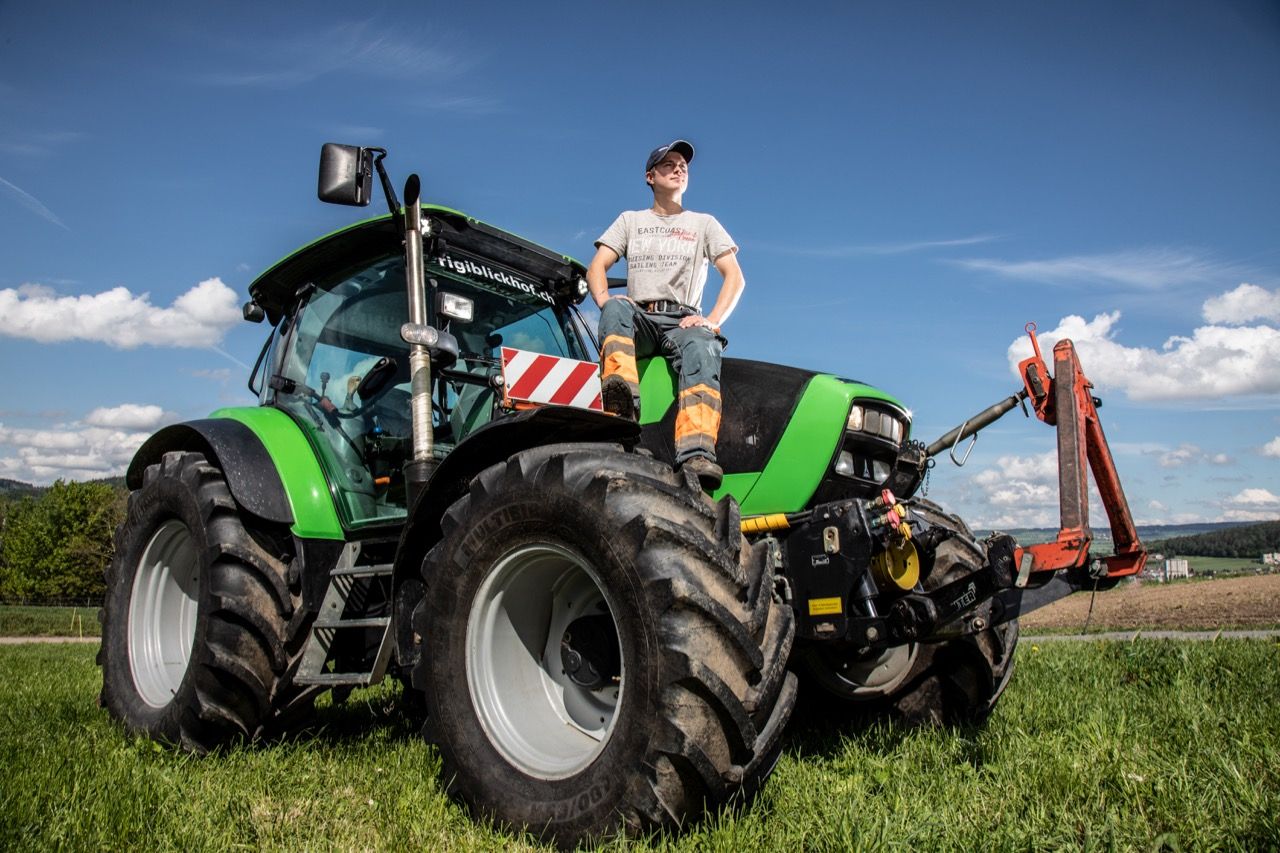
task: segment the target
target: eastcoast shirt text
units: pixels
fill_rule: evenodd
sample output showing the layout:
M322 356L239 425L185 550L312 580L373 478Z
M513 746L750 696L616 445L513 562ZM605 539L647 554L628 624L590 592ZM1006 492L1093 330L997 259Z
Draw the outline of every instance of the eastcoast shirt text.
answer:
M674 215L663 216L648 209L623 212L596 242L596 246L607 246L628 260L628 295L637 301L674 300L701 311L701 303L710 261L738 248L730 236L712 215L686 210Z

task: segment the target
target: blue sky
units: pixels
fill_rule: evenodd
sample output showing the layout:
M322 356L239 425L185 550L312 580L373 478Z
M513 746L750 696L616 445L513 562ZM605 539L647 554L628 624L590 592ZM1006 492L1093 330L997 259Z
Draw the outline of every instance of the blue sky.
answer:
M0 3L0 424L0 476L39 483L120 473L139 442L159 425L254 401L244 384L266 329L238 321L248 282L282 255L364 213L318 203L314 194L318 148L326 140L386 147L397 182L417 170L426 196L585 260L616 212L649 203L641 172L648 149L679 135L697 145L686 206L715 213L738 242L748 289L726 329L732 355L808 366L868 381L895 393L915 411L915 435L928 441L1020 386L1011 366L1024 323L1035 320L1049 344L1066 329L1105 403L1102 415L1135 516L1145 523L1280 518L1280 5L1270 2L751 3L660 6L633 3L301 4ZM964 469L942 461L932 474L929 493L982 527L1057 523L1053 430L1013 413L983 434Z

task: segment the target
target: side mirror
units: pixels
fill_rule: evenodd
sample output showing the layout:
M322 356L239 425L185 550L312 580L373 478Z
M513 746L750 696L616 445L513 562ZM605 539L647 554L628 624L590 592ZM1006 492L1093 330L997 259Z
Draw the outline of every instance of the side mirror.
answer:
M390 381L397 373L398 365L395 359L383 357L363 376L358 385L355 392L364 403L370 403L384 391L392 387Z
M319 170L317 195L321 201L351 206L367 206L371 201L372 179L374 169L372 149L326 142L322 147Z

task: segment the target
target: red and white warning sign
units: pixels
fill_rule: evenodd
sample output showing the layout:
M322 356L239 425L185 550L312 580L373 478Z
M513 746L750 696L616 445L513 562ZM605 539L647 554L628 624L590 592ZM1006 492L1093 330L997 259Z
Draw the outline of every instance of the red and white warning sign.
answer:
M507 397L514 402L572 406L602 411L601 388L598 364L505 347L501 351L503 374Z

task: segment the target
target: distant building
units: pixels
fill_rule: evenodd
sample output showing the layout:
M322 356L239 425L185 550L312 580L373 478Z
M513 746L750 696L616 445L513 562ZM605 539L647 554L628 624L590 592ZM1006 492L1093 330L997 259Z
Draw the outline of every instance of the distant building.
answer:
M1165 559L1162 568L1162 581L1169 581L1174 579L1190 577L1190 569L1187 559Z
M1262 556L1262 561L1265 565L1276 566L1280 565L1280 552L1275 552L1271 553L1264 553Z
M1159 582L1163 582L1164 578L1163 560L1149 559L1141 572L1140 577L1145 580Z

